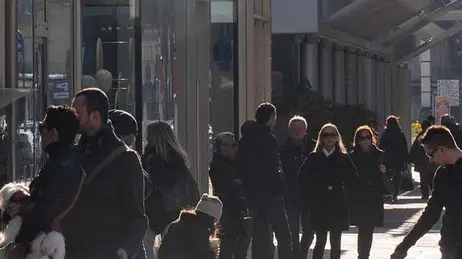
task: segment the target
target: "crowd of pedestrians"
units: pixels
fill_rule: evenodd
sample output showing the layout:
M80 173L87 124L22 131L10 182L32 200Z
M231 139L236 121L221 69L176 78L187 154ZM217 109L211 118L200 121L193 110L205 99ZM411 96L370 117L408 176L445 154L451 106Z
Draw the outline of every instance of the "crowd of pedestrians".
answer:
M369 125L357 127L351 145L346 145L336 124L326 123L314 137L307 134L308 122L304 117L295 116L288 121L289 133L284 144L280 145L272 131L277 118L276 107L269 103L262 103L256 110L255 119L242 124L240 140L231 132L216 133L209 174L214 194L200 194L190 170L190 160L169 123L156 121L146 127L147 143L141 155L134 148L139 123L130 113L111 109L106 94L98 88L88 88L76 93L71 106L50 106L39 126L43 149L48 158L39 173L28 186L18 183L6 184L0 192L0 201L5 229L0 235L1 255L7 258L77 258L96 259L105 258L214 259L246 259L250 243L252 259L274 258L274 235L277 240L277 251L279 259L305 259L314 240L313 259L323 259L328 236L330 241L330 259L341 259L342 233L352 226L358 226L358 259L370 258L375 228L383 226L385 194L391 194L391 202L397 202L403 173L411 161L421 176L422 199L428 200L427 208L415 226L393 252L391 258L405 258L407 252L438 220L444 207L440 246L444 259L462 258L462 203L461 144L462 132L451 116L444 116L439 127L431 117L422 123L423 131L416 138L409 152L406 137L400 128L398 116L389 115L381 138ZM154 238L159 235L162 240L158 249L154 249ZM0 150L0 164L7 159L6 150ZM218 247L209 241L216 236L220 241ZM5 131L6 124L0 119L0 133Z

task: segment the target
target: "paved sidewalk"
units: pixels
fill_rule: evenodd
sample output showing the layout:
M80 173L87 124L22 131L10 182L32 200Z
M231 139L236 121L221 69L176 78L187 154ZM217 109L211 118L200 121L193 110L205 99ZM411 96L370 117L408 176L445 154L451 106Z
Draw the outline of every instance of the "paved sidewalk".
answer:
M420 199L420 190L418 189L400 196L400 200L394 204L385 204L385 212L384 227L375 230L370 259L382 259L389 258L395 248L402 240L405 235L414 225L425 208L426 203ZM419 240L415 246L410 249L406 258L413 259L436 259L440 258L438 243L440 237L439 230L441 223L439 222L432 230ZM342 237L342 259L357 259L357 228L353 227L348 231L344 233ZM330 246L328 240L326 247L324 258L330 258ZM311 258L312 249L307 257ZM250 251L248 258L251 258ZM314 241L311 249L314 247Z
M385 203L385 212L384 227L375 230L370 259L382 259L389 258L395 248L402 240L406 234L415 224L424 210L426 203L420 199L420 189L416 188L416 190L402 194L399 198L398 202L393 204ZM440 238L439 231L441 225L441 221L434 226L432 230L420 239L415 246L410 249L406 258L411 259L439 259L441 256L439 249L438 242ZM342 259L357 259L357 228L353 227L348 231L344 233L342 237ZM328 240L326 247L324 258L330 258L330 246ZM413 177L418 183L419 179L418 173L413 173ZM312 249L307 257L311 258ZM314 241L311 249L314 247Z

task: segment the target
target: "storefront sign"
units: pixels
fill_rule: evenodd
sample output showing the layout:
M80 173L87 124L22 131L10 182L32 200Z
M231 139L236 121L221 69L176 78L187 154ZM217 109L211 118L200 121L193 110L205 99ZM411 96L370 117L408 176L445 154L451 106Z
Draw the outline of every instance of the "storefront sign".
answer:
M437 95L446 97L449 102L451 106L459 106L459 80L438 80L437 83Z
M53 95L54 99L68 99L69 97L69 87L67 82L56 82L53 88Z
M450 114L450 104L447 97L443 96L437 96L435 100L435 112L436 122L438 125L441 121L441 118L446 114Z

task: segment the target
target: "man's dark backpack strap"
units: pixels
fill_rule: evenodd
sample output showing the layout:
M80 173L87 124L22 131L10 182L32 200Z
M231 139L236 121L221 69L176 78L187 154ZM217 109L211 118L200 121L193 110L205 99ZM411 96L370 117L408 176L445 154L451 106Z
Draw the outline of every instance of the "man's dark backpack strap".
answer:
M85 186L89 186L92 181L103 169L114 161L121 154L129 149L126 145L122 145L114 150L103 159L91 172L86 181Z

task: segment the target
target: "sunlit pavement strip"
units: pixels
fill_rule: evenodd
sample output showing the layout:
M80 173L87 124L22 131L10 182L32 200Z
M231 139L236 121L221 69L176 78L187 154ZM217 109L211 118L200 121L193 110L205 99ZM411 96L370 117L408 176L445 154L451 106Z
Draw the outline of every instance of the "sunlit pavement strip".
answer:
M380 259L389 258L395 248L402 240L404 236L414 225L423 211L426 204L420 201L420 196L409 196L403 197L399 204L385 204L386 211L384 228L377 228L374 235L374 239L370 259ZM438 230L441 224L436 224L432 231L420 239L415 246L410 249L406 258L413 259L438 259L442 256L439 252L438 242L440 237ZM357 228L352 227L349 231L344 233L342 237L342 258L349 259L357 259ZM326 250L324 258L330 258L330 246L328 241L326 245ZM414 215L405 215L410 211ZM390 226L398 226L391 229ZM311 250L308 258L311 258ZM314 246L314 241L312 247ZM249 253L249 258L251 258Z
M370 259L382 259L389 258L395 248L402 240L405 234L412 228L419 218L426 205L420 198L420 190L417 189L411 192L405 193L398 198L402 198L395 204L385 204L385 217L384 228L377 228L374 235L374 239ZM415 246L410 249L406 258L411 259L438 259L442 257L439 251L438 242L440 238L439 231L441 224L439 221L433 228L431 232L428 233L417 242ZM342 237L342 259L357 259L357 229L353 227L349 231L344 233ZM330 246L328 240L326 247L324 258L330 258ZM414 176L414 179L418 180L418 176ZM311 258L311 250L308 258ZM313 248L314 242L311 248Z

